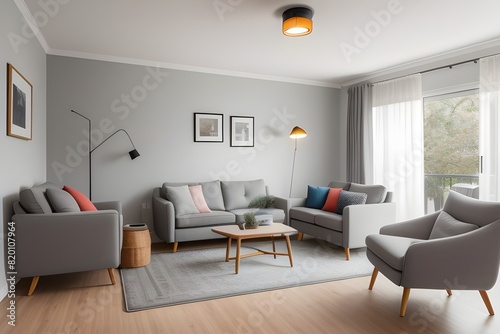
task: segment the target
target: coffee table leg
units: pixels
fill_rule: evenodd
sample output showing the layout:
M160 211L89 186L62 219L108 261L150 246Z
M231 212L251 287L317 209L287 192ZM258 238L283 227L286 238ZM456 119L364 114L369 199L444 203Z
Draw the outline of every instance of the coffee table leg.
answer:
M293 267L293 265L292 251L289 235L285 235L286 242L289 258L291 267Z
M226 258L226 262L229 262L230 249L231 247L232 240L229 236L227 241Z
M275 239L273 235L271 238L272 238L273 252L276 253ZM274 254L274 259L276 259L276 254Z
M240 259L241 241L241 240L239 237L237 240L237 246L235 262L235 272L237 275L239 271Z

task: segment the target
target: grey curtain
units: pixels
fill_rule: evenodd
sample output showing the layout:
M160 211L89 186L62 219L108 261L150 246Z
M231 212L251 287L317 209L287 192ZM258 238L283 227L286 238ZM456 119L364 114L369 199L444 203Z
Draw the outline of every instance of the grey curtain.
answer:
M346 175L347 181L365 184L370 183L370 179L372 160L371 162L372 151L370 146L371 140L371 121L372 109L371 94L372 86L369 84L362 84L364 85L355 86L348 88L347 129L347 168Z

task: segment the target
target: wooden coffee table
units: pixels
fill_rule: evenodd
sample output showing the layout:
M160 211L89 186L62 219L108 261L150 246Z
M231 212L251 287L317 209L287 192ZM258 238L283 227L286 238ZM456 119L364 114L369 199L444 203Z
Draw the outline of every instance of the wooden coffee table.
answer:
M212 228L212 231L223 236L227 237L226 262L230 260L235 260L235 273L238 274L240 262L240 259L265 254L272 254L276 259L276 255L289 256L290 266L293 267L292 249L289 236L296 233L297 230L287 225L279 223L275 223L268 226L260 226L256 229L252 229L240 230L237 225L229 225ZM241 255L241 244L242 240L259 238L263 238L266 237L272 237L273 248L273 252L258 249L255 253ZM287 253L276 252L274 237L276 236L284 236L286 241L287 249ZM236 257L230 257L230 251L233 238L237 242Z

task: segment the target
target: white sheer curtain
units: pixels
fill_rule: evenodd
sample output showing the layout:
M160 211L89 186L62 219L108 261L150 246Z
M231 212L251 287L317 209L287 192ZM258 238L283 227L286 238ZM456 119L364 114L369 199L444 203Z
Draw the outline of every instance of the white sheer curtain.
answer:
M496 201L500 201L500 177L500 168L498 160L498 156L500 148L500 139L499 135L500 125L500 119L499 115L500 105L500 55L480 59L480 143L481 169L479 175L479 179L480 199Z
M423 109L421 75L418 74L402 78L375 84L373 88L373 183L382 184L394 192L393 200L397 205L397 221L418 217L424 215L424 180L423 157Z

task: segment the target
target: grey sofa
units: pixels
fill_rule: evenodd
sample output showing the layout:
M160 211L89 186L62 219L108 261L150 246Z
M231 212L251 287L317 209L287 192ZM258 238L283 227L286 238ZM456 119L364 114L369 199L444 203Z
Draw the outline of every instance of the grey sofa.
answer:
M341 188L353 192L363 193L367 194L366 200L366 204L346 206L341 214L336 213L314 208L306 207L306 198L294 198L289 200L290 209L289 214L290 225L299 231L299 240L304 233L335 244L344 248L347 261L350 257L350 248L359 248L366 247L365 240L366 236L370 234L377 233L381 227L395 222L396 216L396 204L391 202L392 197L392 193L387 191L385 187L381 185L367 185L355 183L336 181L331 181L328 186L332 188Z
M121 202L111 202L93 203L99 211L71 212L57 212L47 195L48 189L63 192L61 188L49 182L27 189L20 190L20 201L16 201L13 206L14 212L12 219L15 228L16 250L16 258L15 269L18 278L33 277L28 296L34 292L40 276L87 271L102 269L107 269L112 283L116 283L112 269L119 267L121 255L122 227Z
M368 260L375 266L368 290L372 289L379 271L395 284L404 287L400 310L400 317L405 314L411 288L440 289L446 290L450 296L453 290L478 290L490 314L494 312L486 291L494 286L498 278L500 257L500 202L478 200L455 192L451 190L442 210L417 218L383 227L378 234L369 235L366 239Z
M223 181L217 180L205 182L165 182L162 187L158 187L153 190L153 206L154 230L160 239L168 243L174 243L172 251L176 252L179 242L220 238L224 237L210 231L215 226L234 224L243 219L243 214L250 211L255 213L272 215L274 223L282 223L286 221L285 212L287 205L287 199L275 197L274 208L248 208L249 203L258 196L269 195L269 191L263 179L243 181ZM174 205L169 194L170 188L200 185L207 205L211 212L205 213L193 212L187 213L178 202Z

